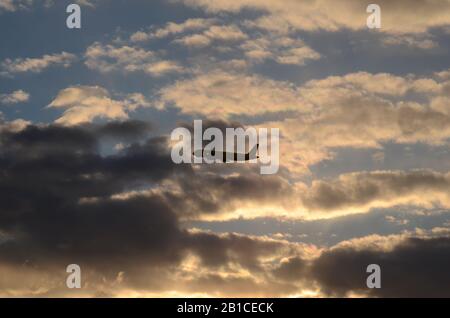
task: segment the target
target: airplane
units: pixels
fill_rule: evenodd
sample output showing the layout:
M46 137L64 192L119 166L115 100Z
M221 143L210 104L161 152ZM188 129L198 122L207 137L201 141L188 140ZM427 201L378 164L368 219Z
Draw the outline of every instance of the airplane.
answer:
M252 160L259 159L259 157L257 153L259 148L259 143L254 148L247 153L243 154L234 152L232 153L213 150L206 154L204 149L198 149L192 153L195 157L200 158L208 158L212 159L215 157L219 159L222 159L222 163L244 162Z

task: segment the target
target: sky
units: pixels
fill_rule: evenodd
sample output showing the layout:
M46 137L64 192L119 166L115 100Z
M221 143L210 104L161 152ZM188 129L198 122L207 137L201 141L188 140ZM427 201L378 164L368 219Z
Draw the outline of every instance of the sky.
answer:
M376 0L381 9L381 28L369 29L367 6L374 1L288 0L72 0L0 0L0 297L450 297L450 59L450 0ZM260 164L175 164L171 157L171 131L182 126L192 130L194 120L203 120L204 127L279 128L280 168L275 175L260 175ZM71 289L66 287L66 266L78 263L82 272L82 289ZM68 29L66 7L73 2L81 6L81 29ZM382 288L368 289L366 268L371 263L381 267Z

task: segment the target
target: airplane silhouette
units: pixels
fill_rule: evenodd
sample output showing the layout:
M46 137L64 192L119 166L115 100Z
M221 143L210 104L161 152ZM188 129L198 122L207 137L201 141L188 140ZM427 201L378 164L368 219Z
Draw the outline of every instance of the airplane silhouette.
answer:
M234 152L232 153L213 150L205 153L205 149L198 149L192 153L195 157L200 158L206 158L211 159L215 158L222 159L222 163L244 162L260 158L257 153L258 152L259 144L257 144L254 148L247 153L243 154Z

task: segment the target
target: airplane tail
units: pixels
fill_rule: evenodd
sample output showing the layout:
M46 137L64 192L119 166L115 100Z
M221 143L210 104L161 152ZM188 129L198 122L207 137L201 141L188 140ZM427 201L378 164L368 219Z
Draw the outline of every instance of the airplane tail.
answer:
M250 160L257 159L259 158L258 154L259 144L258 144L251 150L250 150L249 154L249 158Z

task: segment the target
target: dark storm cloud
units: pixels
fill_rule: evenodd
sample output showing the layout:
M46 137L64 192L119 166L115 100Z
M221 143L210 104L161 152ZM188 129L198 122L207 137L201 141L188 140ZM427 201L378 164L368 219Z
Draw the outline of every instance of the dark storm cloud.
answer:
M140 255L139 251L145 251L142 258L172 258L171 251L177 254L177 249L166 248L174 241L178 241L181 235L174 212L161 196L136 197L129 200L110 200L110 196L133 186L152 184L172 174L175 169L162 138L151 139L142 144L134 144L117 155L103 157L98 152L98 135L84 128L65 128L56 126L42 127L29 126L18 133L7 132L1 135L2 149L0 155L0 190L2 194L0 221L0 229L12 235L15 239L1 245L3 260L10 258L19 261L34 259L45 260L46 256L60 258L69 255L83 261L111 261L110 257L119 257L123 260L131 259L129 254ZM104 132L114 128L121 127L114 133L120 132L125 125L115 127L110 125L100 131Z
M342 245L325 250L315 259L303 259L299 256L291 257L281 262L272 272L273 277L282 282L297 282L314 288L318 288L323 296L341 297L356 295L372 297L450 297L450 275L448 271L450 264L450 238L446 236L437 237L409 237L392 244L391 248L377 249L370 246ZM381 289L369 289L365 283L370 274L365 271L370 264L378 264L381 269Z
M279 202L281 205L284 200L295 195L288 181L282 177L276 176L261 176L257 165L252 166L238 164L196 165L195 178L177 174L174 179L183 191L179 192L163 192L175 210L180 212L179 216L183 218L192 218L215 214L226 211L232 211L239 207L256 202L260 205L267 203ZM225 135L227 128L247 128L238 122L221 120L202 120L203 133L207 128L218 128ZM193 135L194 129L193 123L182 123L177 126L187 128ZM203 141L204 147L209 141Z
M283 295L294 292L303 284L315 286L328 295L344 295L351 292L379 296L450 296L450 277L446 272L450 265L450 238L406 239L389 250L378 250L340 246L326 250L315 259L300 257L299 247L286 242L233 234L219 234L185 230L180 222L182 218L204 214L220 213L231 207L239 207L249 202L276 202L295 194L285 180L276 176L262 177L253 173L227 176L212 174L206 166L195 170L189 165L174 165L171 160L166 137L157 137L134 143L115 155L100 155L99 144L106 131L116 136L122 132L129 137L125 122L106 127L88 127L30 126L18 132L4 131L0 134L0 238L0 270L5 274L0 279L0 294L8 294L8 290L27 290L46 286L45 295L60 295L68 292L64 289L65 267L73 262L81 265L94 290L104 294L102 279L121 283L112 293L128 288L154 292L177 289L177 275L184 274L179 266L191 254L199 259L198 271L188 273L180 290L221 295ZM438 188L447 182L434 175L409 175L389 181L393 188L403 189L408 184L433 184ZM382 289L368 291L365 285L367 274L364 269L371 263L380 264L382 269ZM234 273L238 267L252 274L247 276L233 275L224 276L217 273ZM128 191L151 188L155 191L126 196ZM171 191L162 186L163 181L177 185L177 191ZM140 123L138 129L132 124L132 136L141 136L135 131L147 131ZM126 194L122 197L112 198L115 194ZM43 283L38 277L47 277ZM57 283L48 283L52 278Z
M129 121L113 122L109 122L102 126L98 127L98 133L103 136L110 137L114 137L120 139L124 139L131 140L143 137L152 130L152 126L149 123L137 120L127 120Z
M191 237L189 242L193 249L202 259L205 265L210 266L222 266L227 263L233 261L253 270L258 270L258 259L265 256L272 255L281 249L285 247L282 243L274 241L259 241L248 237L232 234L220 236L209 233L198 233Z
M202 120L202 129L201 133L202 141L202 146L204 147L211 141L203 140L203 134L207 129L211 128L215 128L219 129L222 133L224 137L224 144L223 146L226 150L226 132L227 128L231 128L235 129L240 128L247 129L240 123L235 121L219 120ZM179 127L183 127L187 129L191 132L192 136L192 141L191 146L194 150L194 123L182 122L178 124ZM235 144L235 150L237 150L237 144ZM237 165L233 165L234 168Z
M201 290L213 296L222 297L226 295L233 297L251 298L260 297L279 297L283 295L296 292L299 289L294 285L283 282L271 281L258 281L248 277L226 277L216 274L209 274L203 276L198 279L189 282L189 290L193 292Z
M189 165L173 165L165 137L152 138L140 143L133 143L118 154L102 156L99 152L99 140L106 134L119 135L136 135L137 131L146 131L148 126L134 123L116 123L93 129L89 127L29 126L18 132L4 131L0 136L1 145L0 158L0 234L8 238L0 243L0 266L9 266L13 268L27 264L21 271L47 269L50 276L60 274L68 263L77 263L87 271L99 272L101 276L113 279L121 272L127 272L127 283L139 285L140 277L150 269L175 267L188 253L195 253L205 266L220 267L232 262L254 269L258 268L259 258L283 248L283 244L234 235L219 236L211 233L199 233L186 231L179 224L179 216L189 212L183 209L183 200L193 195L192 202L200 197L205 187L223 186L220 198L225 199L224 195L245 196L233 188L251 189L257 181L250 178L223 180L196 175ZM160 183L164 180L175 180L180 186L183 194L178 197L160 189ZM153 193L114 199L113 195L140 188L151 188L160 190ZM211 212L220 210L219 203L216 198L210 202ZM0 288L8 289L11 282L0 280ZM248 189L247 194L257 197L258 191ZM208 205L207 199L203 199L204 205ZM204 208L201 203L195 208ZM198 179L199 185L191 181Z
M440 238L410 238L388 251L383 251L367 249L337 248L324 253L312 264L312 274L322 287L323 291L329 295L342 296L349 292L355 292L380 297L450 297L450 275L448 271L450 267L450 238L442 237ZM368 275L365 271L369 264L378 264L381 268L381 289L367 289L366 284L366 279Z
M0 183L4 194L8 194L9 198L8 203L17 208L27 202L32 206L37 199L44 202L52 202L59 199L63 201L72 203L86 197L105 197L124 190L130 183L149 182L156 181L168 176L175 168L165 147L165 140L158 138L153 138L142 144L133 144L118 155L106 156L101 156L98 151L99 145L96 135L82 128L66 128L54 126L46 127L29 126L18 133L7 132L1 135L1 145L0 158L2 175Z
M402 203L417 202L419 206L422 201L433 202L439 202L444 205L448 205L448 189L450 185L450 179L449 174L436 172L428 170L415 170L411 171L383 171L363 172L353 173L342 175L337 179L333 180L322 180L314 181L311 187L305 193L301 194L303 203L307 208L312 210L331 211L335 210L356 208L360 210L364 210L369 206L390 206ZM423 197L426 192L427 196Z
M1 134L0 139L2 147L1 152L10 156L19 155L40 156L44 156L47 151L61 153L71 151L80 152L94 152L97 145L97 141L95 136L87 131L80 129L68 128L57 126L42 127L34 126L27 126L24 130L17 132L6 131Z
M284 178L276 176L262 176L247 170L244 174L226 176L209 173L208 167L205 167L205 173L196 172L196 178L179 178L177 182L183 188L183 192L179 193L166 193L175 208L184 212L179 216L188 217L198 217L220 213L220 212L233 211L238 208L243 207L256 202L261 206L268 204L273 204L284 205L295 194L290 185Z
M26 261L39 266L46 265L66 264L71 260L90 267L100 268L106 272L110 271L125 270L128 265L142 266L144 262L148 266L160 265L178 260L180 256L180 244L183 233L178 230L177 222L174 215L164 202L158 197L137 198L126 201L111 201L79 206L55 202L43 206L35 205L34 211L11 217L7 229L16 238L1 245L2 256L0 260L20 264Z
M291 282L300 280L305 278L307 274L308 266L308 262L299 257L291 257L285 261L280 264L280 266L273 270L273 275L278 278L284 281Z

